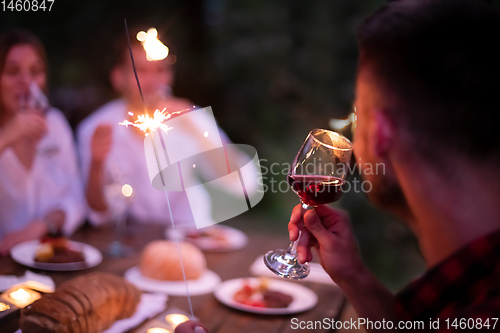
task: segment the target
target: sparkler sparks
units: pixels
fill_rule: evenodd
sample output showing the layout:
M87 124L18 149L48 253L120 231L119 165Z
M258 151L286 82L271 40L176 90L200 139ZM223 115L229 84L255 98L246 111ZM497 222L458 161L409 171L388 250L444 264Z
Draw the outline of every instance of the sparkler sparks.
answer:
M137 120L133 122L126 120L118 124L128 127L130 125L138 128L147 135L151 132L155 131L158 129L162 130L167 133L172 128L163 123L174 115L182 112L184 111L180 111L169 113L164 109L162 110L156 110L152 118L147 114L137 116Z

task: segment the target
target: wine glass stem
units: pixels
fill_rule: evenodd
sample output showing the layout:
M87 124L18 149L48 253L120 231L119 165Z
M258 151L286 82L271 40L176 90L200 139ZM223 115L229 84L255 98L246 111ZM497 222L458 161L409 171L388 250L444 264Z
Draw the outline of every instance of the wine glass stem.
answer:
M297 246L301 236L301 232L299 229L299 235L295 241L290 243L290 244L287 250L285 257L286 260L293 261L297 260ZM313 209L316 207L302 203L301 202L302 209L306 211L309 210Z
M286 260L290 262L290 263L297 260L297 245L300 239L301 233L301 231L299 231L299 235L297 239L295 241L291 242L284 257L285 259Z
M117 242L121 242L123 238L123 229L127 219L128 213L128 208L125 208L125 209L117 218L115 226L115 237Z
M311 210L315 208L315 206L313 206L303 203L301 203L301 206L303 210L308 211L306 210Z

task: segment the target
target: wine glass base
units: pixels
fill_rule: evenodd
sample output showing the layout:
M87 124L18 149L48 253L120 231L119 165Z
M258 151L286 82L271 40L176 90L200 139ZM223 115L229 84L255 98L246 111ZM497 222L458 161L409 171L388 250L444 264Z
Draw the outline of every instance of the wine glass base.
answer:
M113 241L115 242L111 243L107 250L105 251L105 255L110 258L123 258L131 256L134 252L134 250L130 247L118 241Z
M284 258L287 254L287 250L280 249L267 252L264 256L264 262L269 269L273 272L281 277L293 280L300 280L305 278L309 275L310 271L309 265L307 263L301 264L296 260L292 259L292 260Z

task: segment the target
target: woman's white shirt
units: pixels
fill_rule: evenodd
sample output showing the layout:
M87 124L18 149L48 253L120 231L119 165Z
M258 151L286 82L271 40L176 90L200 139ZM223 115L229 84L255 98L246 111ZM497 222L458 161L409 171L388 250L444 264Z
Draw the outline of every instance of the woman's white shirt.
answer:
M0 239L7 234L23 228L36 219L43 219L45 215L55 210L63 210L66 215L63 231L67 236L72 233L84 222L85 208L81 178L78 166L73 135L70 127L64 115L58 109L52 108L46 113L46 120L48 132L38 143L35 158L31 169L27 169L18 159L13 149L8 147L0 155Z

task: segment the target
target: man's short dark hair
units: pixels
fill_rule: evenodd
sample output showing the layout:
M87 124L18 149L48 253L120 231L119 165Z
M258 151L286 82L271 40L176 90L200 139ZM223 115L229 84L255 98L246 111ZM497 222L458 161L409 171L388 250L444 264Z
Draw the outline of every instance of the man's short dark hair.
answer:
M471 158L500 160L500 15L496 7L482 0L400 0L389 3L364 20L358 28L357 35L360 51L359 69L369 68L383 87L396 97L397 103L388 110L398 122L414 135L416 146L428 152L433 148L435 155L443 149L460 153Z

